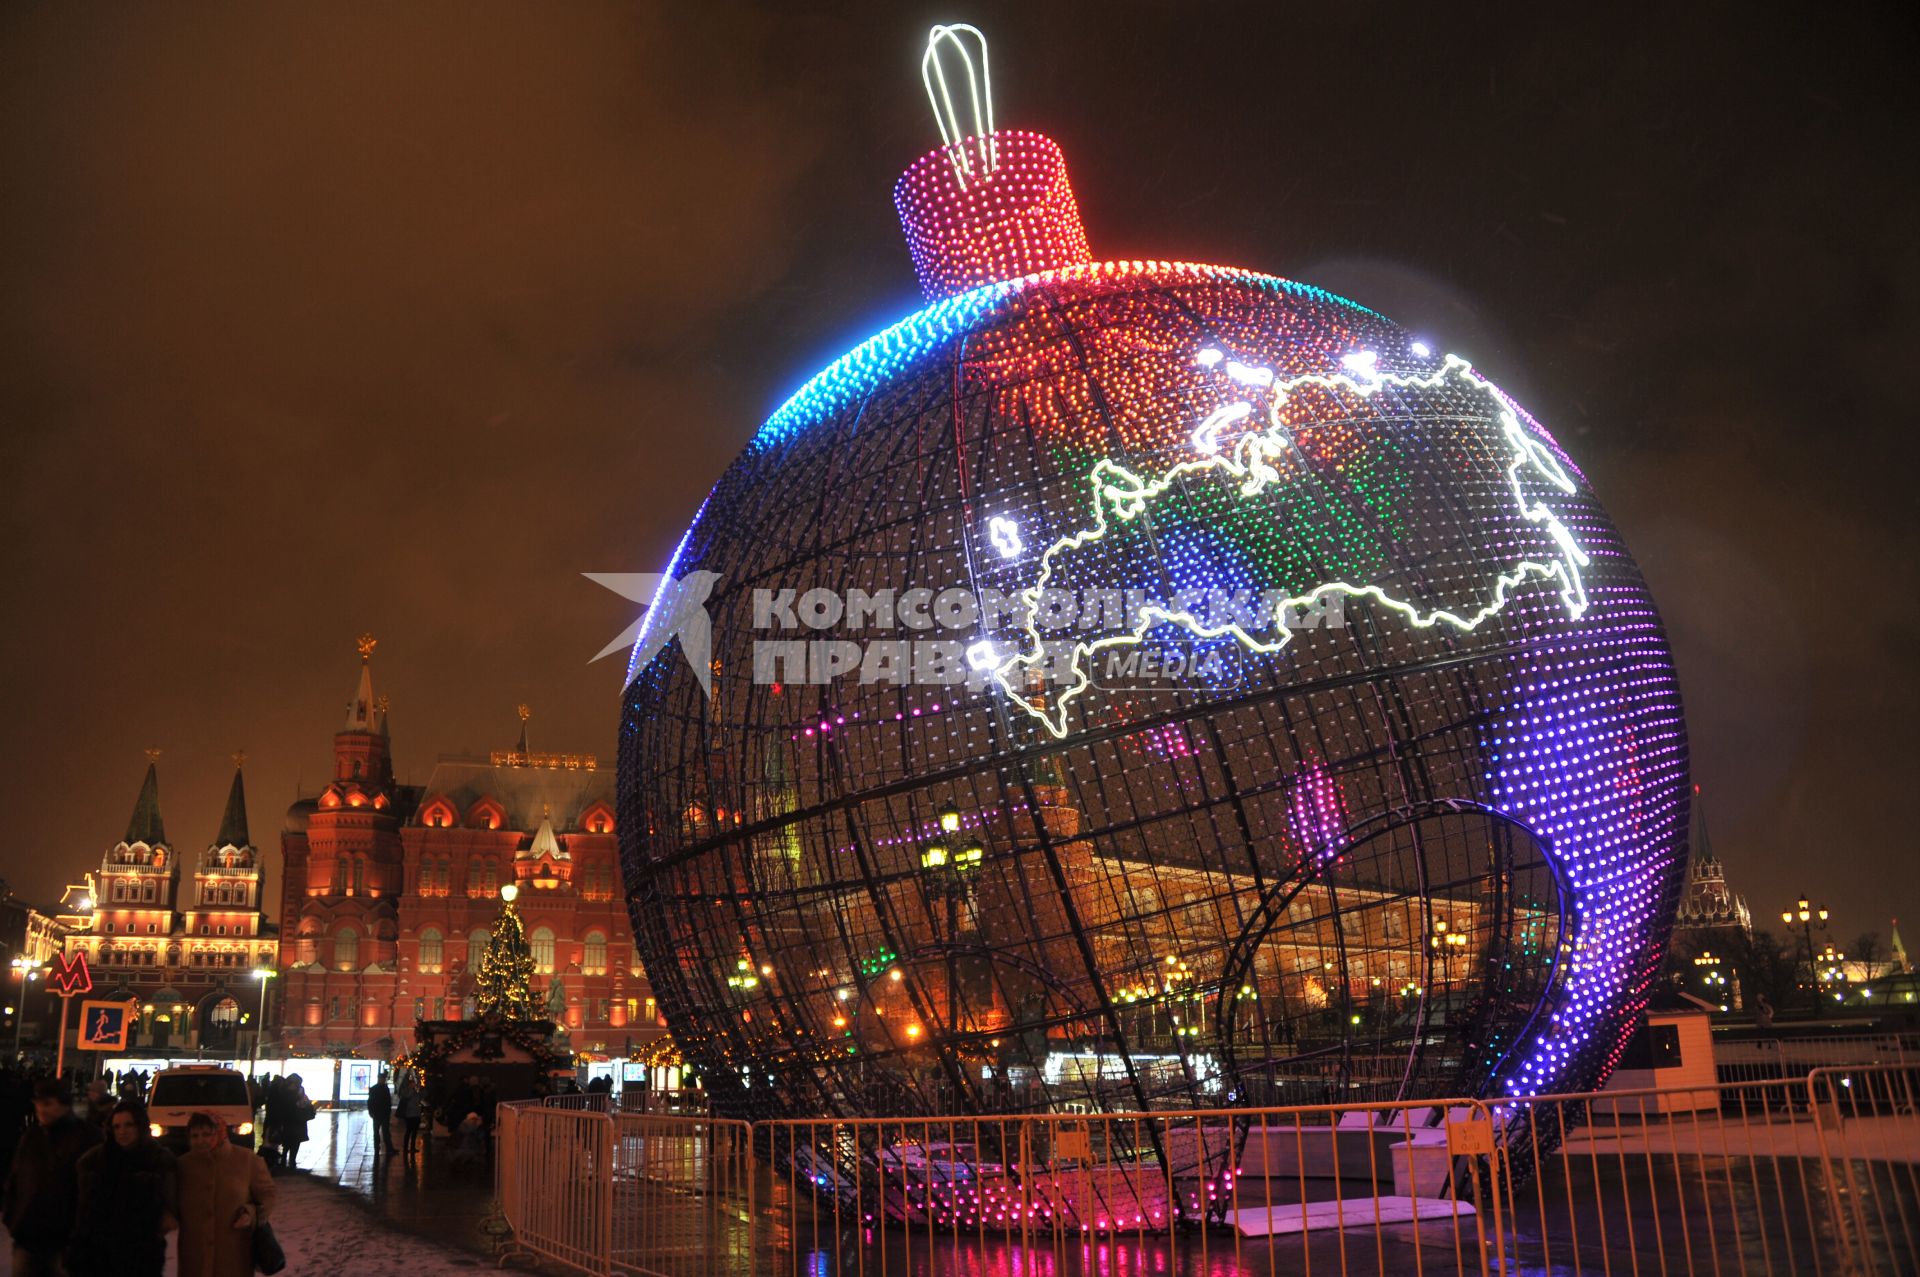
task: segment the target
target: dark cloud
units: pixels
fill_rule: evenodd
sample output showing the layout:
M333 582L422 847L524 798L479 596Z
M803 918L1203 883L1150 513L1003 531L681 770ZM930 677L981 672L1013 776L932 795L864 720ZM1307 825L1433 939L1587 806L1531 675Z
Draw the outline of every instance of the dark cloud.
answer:
M1906 906L1913 838L1898 800L1915 765L1911 375L1920 256L1912 235L1913 27L1896 9L1834 13L1413 10L1404 6L974 6L970 9L455 4L308 8L11 6L1 21L0 418L5 424L6 598L8 878L48 896L120 834L147 744L160 743L169 828L187 846L212 836L231 748L249 748L256 835L269 842L283 801L322 771L361 629L376 631L402 769L422 777L436 753L504 745L529 700L536 743L611 754L617 669L583 661L631 618L578 572L657 567L703 493L767 410L811 370L916 298L887 197L895 174L931 141L915 64L927 21L969 15L993 36L1001 121L1051 130L1067 148L1097 253L1233 261L1312 279L1434 333L1514 389L1581 459L1648 570L1674 633L1718 843L1763 915L1802 886L1830 897L1850 934Z

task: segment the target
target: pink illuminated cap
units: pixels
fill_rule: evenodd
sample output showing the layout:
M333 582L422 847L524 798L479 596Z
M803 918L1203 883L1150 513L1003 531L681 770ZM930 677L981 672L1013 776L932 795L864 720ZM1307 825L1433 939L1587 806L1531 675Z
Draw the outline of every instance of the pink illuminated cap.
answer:
M987 284L1092 261L1091 253L1059 146L1042 134L1020 131L998 131L931 152L917 160L900 178L893 194L920 284L929 301L951 296ZM966 169L955 162L956 150L974 161Z
M934 301L1001 281L1090 262L1091 255L1059 147L1038 133L996 130L993 119L989 52L984 34L969 24L936 24L930 31L921 74L944 146L913 163L895 187L895 201L924 295Z

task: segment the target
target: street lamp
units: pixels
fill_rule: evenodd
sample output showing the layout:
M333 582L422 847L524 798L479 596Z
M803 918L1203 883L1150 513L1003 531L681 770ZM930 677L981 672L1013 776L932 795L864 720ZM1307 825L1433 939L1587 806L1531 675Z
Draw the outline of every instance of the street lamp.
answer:
M1463 948L1470 942L1467 932L1449 929L1449 924L1443 919L1438 919L1429 937L1429 947L1441 957L1443 972L1443 981L1451 987L1451 964L1455 950Z
M1797 922L1803 931L1808 971L1808 985L1811 997L1817 1003L1819 998L1815 951L1813 946L1812 927L1816 918L1824 931L1829 915L1828 909L1814 905L1803 894L1792 909L1782 910L1783 923L1790 927Z
M920 857L921 870L931 878L933 889L944 895L946 918L946 1014L949 1036L956 1035L960 1030L957 950L960 899L971 894L972 876L984 862L984 849L975 839L958 839L962 826L961 813L952 804L940 809L937 819L942 838L923 847Z
M260 1042L265 1031L266 1023L265 1011L269 981L278 974L273 968L256 968L253 974L260 984L259 1006L250 1059L249 1080L253 1077L257 1071Z
M1830 985L1844 982L1846 978L1844 965L1846 958L1843 952L1838 950L1830 941L1824 944L1822 952L1819 956L1820 969L1819 978L1822 983ZM1843 995L1835 994L1839 1000Z
M1729 1010L1726 995L1727 977L1721 969L1723 959L1710 951L1703 951L1692 958L1692 964L1701 969L1701 980L1722 1011Z
M21 981L16 1012L16 1036L14 1054L16 1059L20 1056L22 1048L22 1033L24 1025L26 995L32 981L39 978L41 972L36 962L24 956L16 956L10 961L14 976Z

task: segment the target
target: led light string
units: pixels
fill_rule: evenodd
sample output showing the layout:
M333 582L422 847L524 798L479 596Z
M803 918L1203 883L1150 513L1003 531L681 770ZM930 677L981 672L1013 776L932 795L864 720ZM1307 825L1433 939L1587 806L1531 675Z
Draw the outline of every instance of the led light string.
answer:
M984 34L971 24L936 24L931 28L922 62L923 82L960 188L965 191L973 161L964 144L970 136L977 142L983 180L997 167L987 42ZM941 53L949 45L957 54L965 74L974 127L969 131L963 128L952 99ZM979 66L977 76L972 55L963 36L971 36L978 48Z
M1440 367L1427 376L1380 373L1369 351L1343 360L1352 373L1308 374L1279 381L1270 370L1225 361L1225 371L1236 383L1272 387L1266 429L1244 434L1229 454L1218 451L1221 431L1253 415L1252 403L1241 400L1213 411L1193 432L1193 443L1201 458L1176 464L1158 478L1146 481L1110 458L1097 462L1088 477L1094 525L1061 538L1043 551L1035 583L1019 593L1025 648L1002 660L989 639L970 646L967 659L976 669L988 669L1000 688L1057 739L1067 736L1069 704L1093 685L1089 658L1102 649L1141 643L1157 623L1174 623L1200 638L1230 637L1254 654L1275 654L1294 641L1284 616L1317 606L1332 595L1372 601L1402 615L1413 628L1448 627L1467 634L1504 610L1513 592L1532 578L1558 579L1569 618L1577 621L1589 606L1581 570L1592 562L1557 515L1542 502L1527 499L1520 474L1530 467L1568 496L1576 487L1552 454L1526 431L1509 405L1457 355L1448 355ZM1289 454L1295 446L1279 413L1288 392L1310 386L1368 397L1385 386L1418 390L1437 390L1451 377L1491 399L1511 454L1505 476L1520 518L1542 529L1560 553L1551 561L1522 558L1495 578L1491 600L1468 615L1438 607L1426 611L1377 585L1332 581L1280 602L1273 614L1278 637L1262 641L1235 621L1211 626L1190 612L1149 603L1140 607L1131 631L1072 644L1068 663L1075 680L1060 694L1037 707L1024 693L1025 671L1050 662L1039 628L1040 604L1053 574L1055 556L1104 540L1112 527L1108 516L1130 523L1183 476L1220 472L1241 480L1239 495L1253 498L1282 477L1269 460ZM1195 362L1207 370L1222 364L1220 351L1203 350Z

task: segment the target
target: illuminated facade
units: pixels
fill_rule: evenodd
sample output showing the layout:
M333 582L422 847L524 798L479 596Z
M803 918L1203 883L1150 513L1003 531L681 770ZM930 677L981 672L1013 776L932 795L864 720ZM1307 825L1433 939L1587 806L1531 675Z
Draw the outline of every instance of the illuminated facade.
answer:
M104 854L98 870L67 891L60 920L68 930L66 952L85 954L92 969L97 998L138 1002L141 1010L131 1046L144 1049L234 1050L246 1041L257 1013L258 986L250 973L271 963L278 944L262 902L263 872L249 833L243 776L236 756L236 769L217 834L186 872L166 833L160 805L157 761L150 760L125 836Z
M0 878L0 957L8 961L19 958L36 967L43 966L57 953L63 950L67 928L54 913L43 909L15 895L4 878Z
M537 990L578 1051L620 1053L661 1035L650 990L635 958L627 916L619 900L612 777L589 755L547 754L528 749L524 722L517 747L476 760L442 759L420 787L395 782L385 698L374 696L369 639L363 640L361 674L342 729L334 737L332 777L320 793L290 807L281 839L287 873L281 906L280 1013L272 1016L290 1050L395 1054L412 1048L416 1020L459 1019L472 1012L473 977L505 885L513 882L536 961Z
M1658 615L1633 560L1574 462L1537 421L1469 366L1363 307L1311 287L1228 266L1093 259L1052 143L942 117L946 146L911 166L895 194L928 306L829 365L775 412L709 495L666 570L712 572L713 695L672 646L629 671L620 754L620 833L636 938L676 1038L727 1115L1136 1109L1215 1102L1521 1094L1595 1087L1610 1071L1657 974L1686 869L1687 751L1677 683Z

